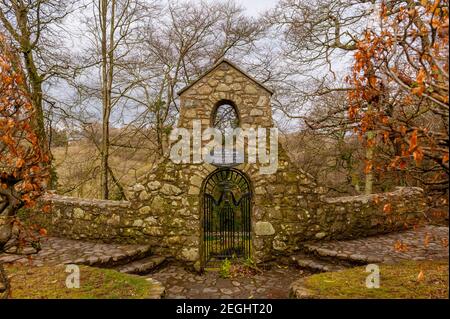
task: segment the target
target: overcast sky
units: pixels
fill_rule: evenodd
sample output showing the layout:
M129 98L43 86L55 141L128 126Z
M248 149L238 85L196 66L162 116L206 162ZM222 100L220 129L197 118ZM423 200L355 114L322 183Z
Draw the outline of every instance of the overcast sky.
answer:
M239 3L247 9L249 15L256 16L260 13L267 9L273 8L279 0L238 0L235 2Z

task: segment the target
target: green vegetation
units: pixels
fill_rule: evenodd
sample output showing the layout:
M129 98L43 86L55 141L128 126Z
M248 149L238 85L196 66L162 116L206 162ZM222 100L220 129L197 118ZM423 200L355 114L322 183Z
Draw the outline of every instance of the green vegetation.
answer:
M262 270L258 268L255 262L251 258L243 259L245 260L235 257L230 258L232 259L226 259L221 262L218 269L220 277L225 278L232 278L242 276L247 277L262 273ZM208 268L208 270L212 271L216 270L213 268Z
M448 298L448 274L449 266L448 261L424 261L418 262L410 261L392 265L380 265L380 288L374 288L370 289L366 287L365 280L369 273L365 272L365 267L357 267L338 272L330 272L318 274L305 278L304 287L312 292L313 296L320 298L388 298L411 299Z
M226 259L221 263L219 271L219 275L223 278L229 278L231 275L231 269L232 263L227 259Z
M96 268L85 266L80 266L80 288L67 288L65 283L67 277L70 273L65 272L65 266L60 265L56 266L30 267L28 266L8 266L6 269L11 281L11 297L18 299L86 299L94 298L101 299L132 298L140 299L149 297L153 286L151 282L145 280L145 278L134 275L124 274L114 270Z

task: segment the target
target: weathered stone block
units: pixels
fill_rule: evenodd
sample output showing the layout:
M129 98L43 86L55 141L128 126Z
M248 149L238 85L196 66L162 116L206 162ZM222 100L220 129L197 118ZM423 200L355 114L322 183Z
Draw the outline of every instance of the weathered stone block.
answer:
M231 87L229 85L222 83L220 83L216 88L217 91L227 92L231 90Z
M260 116L264 114L265 113L261 110L259 109L255 109L255 108L250 111L250 116Z
M199 253L198 248L184 248L181 254L182 256L185 260L193 262L199 259Z
M140 227L144 224L143 220L139 219L135 220L134 219L133 226L136 227Z
M202 85L202 86L198 88L198 93L202 95L206 95L211 93L214 90L208 85Z
M176 186L175 186L171 184L166 184L168 183L164 184L160 190L161 193L167 195L178 195L182 193L182 190Z
M247 94L257 94L258 92L254 85L249 84L245 86L244 92Z
M262 221L255 223L255 227L254 230L256 235L261 236L266 236L275 234L275 230L273 226L270 222Z
M165 207L165 202L164 198L158 195L153 198L151 206L152 209L161 210Z
M144 214L148 214L151 210L152 209L148 206L145 206L139 209L140 214L141 213Z
M83 219L84 217L84 210L80 208L76 207L75 209L74 207L73 213L73 217L79 219Z
M148 183L147 182L147 186L150 191L153 191L161 187L161 183L158 181L152 181Z
M321 239L327 236L327 233L325 232L319 232L315 234L315 238L317 239Z
M200 188L203 182L203 180L200 176L194 175L190 178L190 181L191 185L195 186L199 188Z
M135 192L137 192L145 190L145 188L142 184L138 183L134 185L132 189Z
M188 190L188 194L191 195L198 195L200 192L200 188L195 186L191 185Z
M150 199L151 195L150 197L150 194L146 193L148 192L144 190L145 191L143 191L139 194L139 198L142 202L143 201Z

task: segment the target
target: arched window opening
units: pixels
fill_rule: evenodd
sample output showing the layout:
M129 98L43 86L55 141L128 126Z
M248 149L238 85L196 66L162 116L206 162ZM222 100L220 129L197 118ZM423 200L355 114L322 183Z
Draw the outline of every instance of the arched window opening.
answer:
M243 159L243 155L241 151L238 155L234 140L235 140L233 129L240 127L239 115L233 102L227 100L223 100L217 103L213 111L211 120L212 126L220 131L222 136L222 147L220 152L218 152L214 149L211 150L211 154L213 158L212 164L219 166L233 166L239 164Z
M213 113L212 123L213 127L218 128L224 135L228 131L232 131L234 128L239 127L239 119L238 114L236 108L232 102L224 100L219 103L216 107Z

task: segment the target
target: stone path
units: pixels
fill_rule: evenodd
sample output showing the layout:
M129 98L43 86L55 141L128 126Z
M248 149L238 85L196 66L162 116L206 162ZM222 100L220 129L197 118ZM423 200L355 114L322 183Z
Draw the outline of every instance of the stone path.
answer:
M113 267L119 271L124 272L135 273L158 265L164 261L164 257L154 256L147 257L150 253L150 245L128 245L106 244L81 241L51 237L45 237L40 239L42 249L36 254L29 256L9 254L0 254L0 263L11 263L28 264L35 267L52 265L71 264L96 266L97 267ZM147 278L152 284L148 297L152 299L159 299L163 297L165 293L165 289L163 285L155 279ZM30 247L25 247L24 252L35 251Z
M96 266L110 266L122 264L147 256L150 252L150 247L147 245L128 245L106 244L81 241L51 237L45 237L41 239L41 250L36 254L32 254L30 259L26 256L22 255L6 254L0 254L0 262L14 262L23 264L30 263L35 266L65 264L80 264ZM25 250L30 250L30 247L26 247Z
M448 245L449 227L427 225L418 229L352 240L323 242L308 243L304 245L306 251L319 256L333 258L362 264L367 263L391 263L403 260L430 260L449 259L449 254Z
M255 276L226 279L221 278L217 272L207 272L201 276L188 272L180 266L172 265L149 275L162 283L166 288L166 298L287 298L289 294L289 289L292 283L311 274L307 269L314 271L339 270L357 264L366 264L370 262L380 263L385 262L395 262L403 260L417 260L448 259L449 255L448 248L448 227L425 226L425 227L414 230L353 240L310 243L304 245L316 265L306 265L293 258L295 262L301 269L291 267L279 268L275 267ZM329 269L321 267L327 265ZM309 255L303 255L305 259ZM320 259L314 259L315 255Z
M218 271L206 271L203 275L198 275L185 270L182 266L176 265L170 265L148 276L161 282L166 288L165 298L174 298L227 299L236 299L234 298L247 299L260 298L271 299L288 298L290 284L300 277L310 275L311 273L298 269L290 267L275 266L268 270L264 270L263 273L250 276L239 276L232 278L220 278Z
M172 264L146 276L148 280L159 282L166 288L166 298L287 298L289 294L289 288L293 282L311 274L310 270L322 271L334 269L333 265L347 267L353 264L380 263L385 262L389 263L404 260L449 259L448 244L448 227L427 226L416 230L352 240L340 241L305 243L303 252L293 257L293 261L302 269L285 266L274 266L260 274L249 276L240 276L225 279L220 277L218 272L208 271L202 275L189 272L180 265ZM164 262L160 257L150 255L150 247L146 245L126 245L104 244L50 237L41 239L42 250L37 254L32 256L31 263L36 266L73 263L104 267L112 267L123 271L131 267L133 271L138 273L152 265ZM26 263L30 262L27 257L8 254L1 254L0 262L13 262ZM326 264L319 264L322 268L314 269L318 260Z

